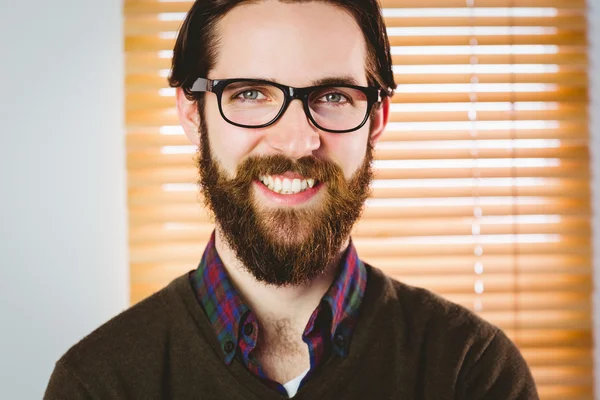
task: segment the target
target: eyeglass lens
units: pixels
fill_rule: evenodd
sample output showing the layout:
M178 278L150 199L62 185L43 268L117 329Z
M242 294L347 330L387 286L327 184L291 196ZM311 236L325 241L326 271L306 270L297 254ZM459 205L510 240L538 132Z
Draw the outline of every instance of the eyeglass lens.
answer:
M285 96L283 91L278 87L264 83L248 81L230 83L224 88L221 98L222 111L226 118L232 122L247 126L258 126L269 123L278 115L284 104ZM354 129L362 123L366 115L368 106L367 96L361 90L345 87L323 87L315 90L309 95L308 102L310 112L317 125L322 128L332 130L345 130Z

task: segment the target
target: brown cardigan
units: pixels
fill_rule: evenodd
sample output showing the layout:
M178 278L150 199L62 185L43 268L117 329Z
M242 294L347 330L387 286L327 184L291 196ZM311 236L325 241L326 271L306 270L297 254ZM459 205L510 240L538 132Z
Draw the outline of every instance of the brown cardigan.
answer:
M298 392L293 399L377 399L485 400L539 399L531 374L516 346L496 327L484 321L468 310L445 300L426 290L409 286L388 278L378 269L368 266L368 282L359 320L347 359L332 356ZM186 273L158 292L112 319L75 345L57 362L45 394L45 400L90 399L233 399L274 400L286 398L261 383L236 360L228 366L223 362L218 341L190 286Z

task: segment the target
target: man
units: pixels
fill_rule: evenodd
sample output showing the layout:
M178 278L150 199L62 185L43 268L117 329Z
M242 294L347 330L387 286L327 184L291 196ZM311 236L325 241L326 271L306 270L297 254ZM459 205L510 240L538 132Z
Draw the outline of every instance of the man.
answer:
M67 352L57 364L46 393L46 399L282 399L537 399L536 389L525 362L512 342L498 329L464 309L423 290L391 280L375 268L360 261L349 235L369 193L373 146L385 130L394 84L388 40L376 0L282 1L197 0L189 12L175 46L170 84L177 89L177 113L188 138L197 146L200 183L206 204L215 217L216 228L197 269L174 280L170 285L103 325Z

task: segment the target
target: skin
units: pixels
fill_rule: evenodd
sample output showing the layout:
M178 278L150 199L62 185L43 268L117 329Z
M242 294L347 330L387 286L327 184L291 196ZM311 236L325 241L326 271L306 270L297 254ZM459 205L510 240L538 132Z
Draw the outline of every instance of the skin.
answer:
M362 33L352 16L339 7L320 2L300 3L284 3L268 0L263 2L238 6L223 17L215 27L220 41L215 66L207 76L212 79L241 78L266 79L297 87L313 86L320 79L339 77L351 77L358 85L367 86L365 41ZM295 159L311 155L333 161L341 167L346 179L350 179L363 161L368 139L375 143L383 132L388 120L389 98L385 100L372 119L359 130L341 135L321 131L312 125L305 115L300 101L293 101L281 119L273 125L260 129L241 128L228 124L219 114L216 96L206 93L205 118L213 156L219 161L230 178L234 177L237 166L249 155L282 154ZM232 280L258 318L261 325L259 353L265 355L261 361L266 372L271 378L280 382L286 382L309 368L308 350L301 337L310 316L331 284L336 272L332 267L308 285L288 287L278 287L258 282L243 267L223 239L217 221L216 247ZM176 98L179 120L191 142L199 146L199 117L195 104L187 100L179 87ZM285 321L287 346L279 346L276 340L267 339L281 336L281 321ZM268 199L256 192L261 207L276 207ZM301 207L319 207L319 195ZM301 349L286 355L285 347ZM344 252L348 243L347 239L339 252ZM294 339L299 346L289 345ZM287 357L286 362L276 361Z

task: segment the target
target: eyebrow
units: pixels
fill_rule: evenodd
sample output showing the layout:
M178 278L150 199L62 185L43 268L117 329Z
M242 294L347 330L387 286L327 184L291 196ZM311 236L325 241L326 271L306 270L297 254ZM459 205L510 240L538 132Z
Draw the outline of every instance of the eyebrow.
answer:
M327 77L311 81L311 86L330 85L353 85L358 86L359 84L357 80L351 76L338 76L334 77Z
M308 86L333 85L347 85L360 86L359 82L353 77L349 75L345 75L341 76L333 76L312 80ZM270 81L276 83L281 84L277 79L267 78L248 78L251 79L260 79Z

